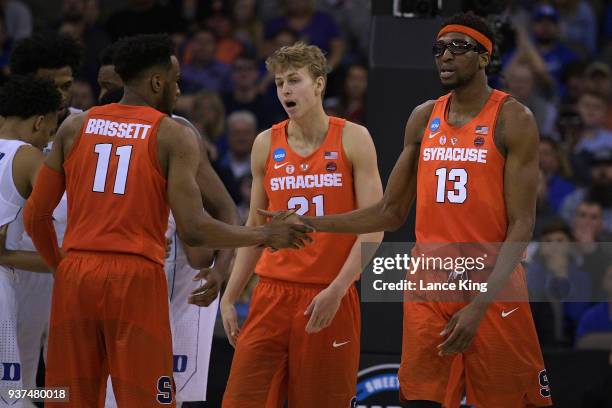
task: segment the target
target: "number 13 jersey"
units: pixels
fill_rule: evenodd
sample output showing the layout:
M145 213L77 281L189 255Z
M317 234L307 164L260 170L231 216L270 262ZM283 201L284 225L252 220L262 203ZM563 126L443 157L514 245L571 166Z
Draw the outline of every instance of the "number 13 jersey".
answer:
M319 216L348 212L355 209L356 204L351 164L345 155L342 142L343 132L346 120L330 116L328 131L320 147L306 157L302 157L293 151L287 141L288 120L275 125L271 129L270 151L265 165L264 186L269 202L268 209L273 211L290 210L295 209L298 215ZM275 252L265 251L256 268L258 275L292 282L318 284L330 284L338 274L351 250L356 238L354 234L313 233L311 236L314 242L299 250L286 249Z
M462 242L483 243L498 243L504 241L508 224L504 196L504 169L505 159L495 145L494 132L498 115L508 94L493 89L487 102L477 116L463 126L457 127L451 126L446 120L451 98L451 93L441 97L436 101L422 139L418 166L417 187L416 238L418 243L458 243ZM521 183L520 179L511 182Z
M157 145L157 130L160 122L166 115L150 107L110 104L89 109L80 133L76 138L72 148L64 163L68 209L67 227L63 246L64 250L80 250L117 253L137 254L163 265L165 256L165 234L169 213L166 197L166 181L159 163Z

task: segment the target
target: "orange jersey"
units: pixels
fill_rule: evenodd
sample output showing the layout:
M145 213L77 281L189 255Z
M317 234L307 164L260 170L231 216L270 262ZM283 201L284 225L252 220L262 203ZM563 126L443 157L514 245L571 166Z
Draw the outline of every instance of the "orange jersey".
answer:
M446 120L451 94L440 97L436 102L430 117L427 128L422 139L418 166L417 185L416 238L418 243L458 243L463 242L486 243L498 243L504 241L508 224L504 196L504 169L505 159L495 146L494 133L497 118L507 94L494 89L486 104L477 116L468 123L460 127L453 127Z
M169 209L166 198L166 180L161 171L157 151L157 128L164 114L150 107L112 104L90 109L81 130L64 164L68 205L68 219L63 249L137 254L163 265L165 250L164 234L167 227Z
M287 142L287 121L272 126L270 151L265 166L264 186L269 202L268 209L274 211L297 209L297 215L320 216L348 212L356 208L351 164L345 156L342 143L342 135L346 120L330 117L328 132L321 146L307 157L301 157L292 150ZM303 283L329 284L335 279L349 254L357 236L352 234L312 233L314 242L299 250L287 249L274 252L265 251L256 268L258 275L287 281Z

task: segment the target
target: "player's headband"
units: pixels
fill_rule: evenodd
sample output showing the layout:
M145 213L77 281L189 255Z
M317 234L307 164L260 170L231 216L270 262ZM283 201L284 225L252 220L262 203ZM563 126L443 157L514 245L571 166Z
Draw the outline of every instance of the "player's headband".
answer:
M437 38L439 38L443 35L449 32L459 32L467 35L471 37L483 46L487 51L490 56L492 54L493 46L492 41L482 33L470 27L462 25L456 24L452 24L444 27L438 32Z

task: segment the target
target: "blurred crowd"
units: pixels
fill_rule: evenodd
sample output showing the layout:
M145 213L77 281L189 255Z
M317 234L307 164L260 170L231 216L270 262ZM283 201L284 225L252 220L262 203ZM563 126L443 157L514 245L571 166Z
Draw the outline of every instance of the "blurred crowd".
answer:
M72 106L84 110L98 103L100 55L105 48L120 37L140 33L168 32L174 37L181 66L181 92L175 112L190 119L207 141L212 162L237 204L244 221L248 210L251 183L250 150L258 132L287 117L277 98L273 79L265 70L264 59L280 47L299 40L319 46L328 56L330 73L324 103L327 113L366 125L370 0L127 0L110 4L96 0L61 0L61 18L34 17L26 0L0 0L0 71L5 78L9 73L8 60L15 43L35 31L54 30L73 37L85 47L84 59L72 88ZM488 17L500 36L490 85L506 90L532 110L540 130L540 178L534 240L555 245L533 245L527 268L527 279L534 298L549 300L532 304L542 345L572 347L588 343L589 333L612 332L612 268L610 264L612 215L612 0L515 0L506 2L503 12Z

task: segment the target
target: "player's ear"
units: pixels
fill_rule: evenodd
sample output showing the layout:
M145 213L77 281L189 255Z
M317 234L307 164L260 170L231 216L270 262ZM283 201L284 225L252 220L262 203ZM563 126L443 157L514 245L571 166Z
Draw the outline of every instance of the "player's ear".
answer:
M154 92L155 93L159 93L162 91L163 87L164 79L163 79L161 74L157 73L151 77L150 82L151 87Z
M44 115L38 115L37 117L36 115L33 125L33 130L36 132L40 130L44 121L45 117Z
M486 53L480 53L479 56L479 66L481 69L485 69L489 64L490 60L490 54Z
M325 88L326 82L325 78L322 76L318 76L315 81L315 85L317 92L318 95L322 95Z

